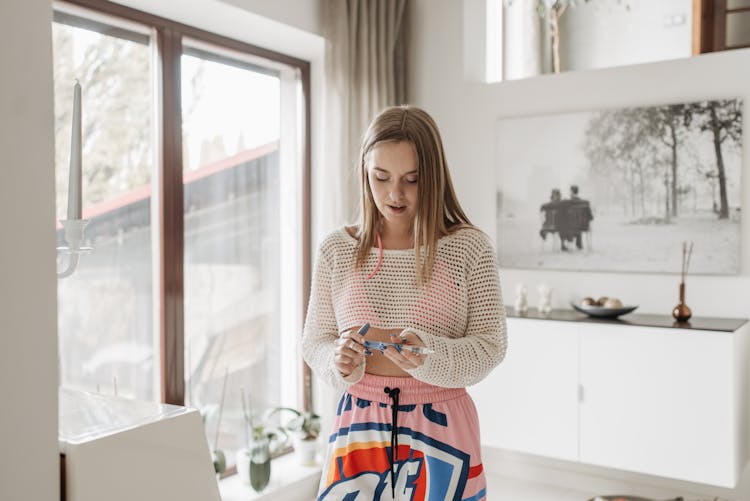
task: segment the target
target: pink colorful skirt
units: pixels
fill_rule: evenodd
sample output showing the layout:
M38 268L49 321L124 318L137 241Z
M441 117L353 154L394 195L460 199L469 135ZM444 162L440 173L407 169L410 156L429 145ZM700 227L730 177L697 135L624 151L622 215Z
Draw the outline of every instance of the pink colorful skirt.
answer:
M436 387L409 377L388 377L365 374L364 378L343 394L339 403L333 432L329 440L318 500L411 500L418 501L429 500L486 501L486 482L481 461L478 418L474 404L465 389Z

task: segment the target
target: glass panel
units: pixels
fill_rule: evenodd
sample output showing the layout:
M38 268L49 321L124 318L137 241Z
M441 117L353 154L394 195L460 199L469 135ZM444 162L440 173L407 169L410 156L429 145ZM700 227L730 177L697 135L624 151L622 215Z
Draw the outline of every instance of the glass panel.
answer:
M750 44L750 11L742 11L744 12L728 13L726 17L726 44L728 48L747 45Z
M727 9L729 10L733 9L746 8L750 7L750 0L727 0Z
M53 22L55 125L56 219L66 219L74 80L79 80L82 90L82 218L91 220L85 229L86 244L93 247L92 253L82 255L76 270L71 276L58 280L58 319L61 385L89 391L98 391L147 400L157 398L156 381L158 361L153 325L153 303L150 194L154 152L152 122L152 104L150 50L148 44L132 41L145 38L139 34L128 39L106 35L86 29ZM58 222L58 245L65 246L65 238ZM58 269L66 268L67 256L59 255Z
M184 169L185 248L185 295L186 401L209 414L206 424L211 449L218 435L218 448L224 451L230 464L234 461L233 451L246 445L247 436L243 428L242 390L247 394L252 413L259 414L264 410L282 404L282 383L286 372L297 370L286 366L282 352L280 288L281 259L280 148L281 79L279 73L250 64L212 57L207 53L191 51L182 57L182 90ZM218 412L226 374L223 412ZM219 414L221 418L220 434L215 433Z

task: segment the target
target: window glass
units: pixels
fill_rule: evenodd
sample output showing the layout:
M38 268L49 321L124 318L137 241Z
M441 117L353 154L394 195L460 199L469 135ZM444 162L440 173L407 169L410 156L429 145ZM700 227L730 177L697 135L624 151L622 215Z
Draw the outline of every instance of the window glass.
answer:
M726 48L746 46L750 45L750 10L748 11L744 11L729 13L726 16Z
M750 8L750 0L727 0L727 3L726 8L729 9Z
M117 29L109 34L61 22L53 22L55 130L56 215L58 220L66 219L74 83L77 79L82 89L82 218L90 220L85 229L86 244L94 249L81 257L75 273L58 281L58 322L61 384L70 387L143 399L158 399L158 348L154 335L151 216L151 185L154 162L151 68L148 36ZM58 246L67 246L61 224L57 222ZM62 251L58 256L58 269L66 268L67 256ZM56 14L58 20L72 18Z
M227 451L243 447L247 438L243 428L242 394L244 390L253 414L282 404L285 373L295 373L299 358L290 368L283 359L282 350L280 277L281 273L281 179L280 170L281 74L273 69L188 48L182 58L183 162L184 167L186 400L206 413L207 433L212 446ZM224 409L219 411L223 393ZM220 432L216 433L221 414ZM218 435L219 445L213 444Z

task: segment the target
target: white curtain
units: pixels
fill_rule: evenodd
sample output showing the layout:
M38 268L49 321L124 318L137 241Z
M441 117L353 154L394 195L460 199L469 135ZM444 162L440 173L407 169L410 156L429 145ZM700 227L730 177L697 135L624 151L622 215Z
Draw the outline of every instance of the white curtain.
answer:
M326 42L326 77L325 164L316 187L324 190L315 193L325 198L323 223L326 227L324 232L342 224L355 222L358 213L359 195L358 175L356 164L361 138L370 120L386 106L406 103L406 0L323 0L323 25Z

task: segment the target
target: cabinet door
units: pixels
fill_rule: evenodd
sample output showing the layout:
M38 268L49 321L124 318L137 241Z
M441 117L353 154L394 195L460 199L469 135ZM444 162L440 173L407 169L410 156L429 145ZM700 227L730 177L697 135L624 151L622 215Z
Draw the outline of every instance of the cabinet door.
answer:
M582 387L582 398L580 410L580 461L633 471L709 484L733 487L737 478L735 442L739 442L734 424L732 333L591 324L580 324L580 375Z
M575 323L508 318L508 349L504 361L483 381L470 389L479 413L482 441L486 445L563 459L576 460L578 455L577 446L577 335Z

